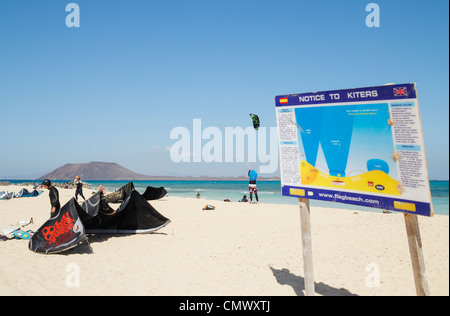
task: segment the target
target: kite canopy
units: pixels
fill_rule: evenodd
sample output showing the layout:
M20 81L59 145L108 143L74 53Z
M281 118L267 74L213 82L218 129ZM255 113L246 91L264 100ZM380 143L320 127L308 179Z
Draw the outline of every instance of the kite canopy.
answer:
M86 241L85 230L79 215L83 211L73 197L68 203L63 206L57 216L50 219L31 237L29 244L29 249L36 252L45 253L56 253L65 251L77 246L82 242Z
M3 199L19 198L24 197L34 197L38 196L44 192L42 191L34 190L31 192L30 193L27 189L23 188L20 192L16 194L13 192L4 191L0 192L0 200Z
M156 188L150 187L150 185L142 195L146 200L156 200L160 199L164 197L168 194L164 187Z
M86 233L94 233L98 234L107 233L128 234L151 233L167 225L170 221L158 212L147 202L147 198L136 191L132 182L131 182L115 192L105 196L102 192L98 192L80 206L73 198L63 206L58 214L46 222L42 227L38 229L29 242L29 249L35 252L48 254L62 252L75 247L86 240ZM146 191L147 195L154 198L160 195L165 189L148 187ZM107 203L121 203L118 209L114 209Z
M31 192L30 193L27 189L23 188L20 192L14 195L15 198L26 197L34 197L38 196L44 192L40 190L39 191L37 190L36 189Z
M258 130L260 126L260 121L258 116L254 114L248 114L251 116L253 123L253 127L256 129L254 130Z
M6 199L10 199L14 197L14 193L12 192L5 191L1 191L0 194L0 200Z

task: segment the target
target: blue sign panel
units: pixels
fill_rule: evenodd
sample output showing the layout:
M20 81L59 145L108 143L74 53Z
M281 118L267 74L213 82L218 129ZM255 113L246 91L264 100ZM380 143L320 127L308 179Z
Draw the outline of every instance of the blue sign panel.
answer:
M275 101L278 129L282 186L282 195L336 202L429 216L433 215L427 167L415 83L362 88L276 96Z

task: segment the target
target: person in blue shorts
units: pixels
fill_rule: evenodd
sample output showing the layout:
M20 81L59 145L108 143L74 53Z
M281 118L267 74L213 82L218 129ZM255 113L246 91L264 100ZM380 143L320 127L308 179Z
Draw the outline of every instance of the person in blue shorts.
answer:
M257 191L256 181L257 179L257 174L255 170L249 169L248 175L249 177L249 188L250 202L254 201L252 196L254 193L257 202L259 202Z

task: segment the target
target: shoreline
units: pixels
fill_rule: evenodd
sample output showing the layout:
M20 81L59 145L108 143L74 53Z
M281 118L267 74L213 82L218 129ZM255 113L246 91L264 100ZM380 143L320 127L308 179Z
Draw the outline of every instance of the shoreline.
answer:
M156 181L175 181L173 182L182 181L196 181L200 182L217 181L234 181L238 182L243 181L248 181L248 177L172 177L153 177L146 179L114 179L110 180L100 179L82 179L86 182L92 181L107 182L120 182L124 181L129 182L142 182L149 181L147 182ZM1 182L18 181L25 181L25 183L41 183L44 179L38 178L40 179L0 179L0 185L2 185ZM258 180L262 182L269 181L281 181L280 177L268 177L270 178L259 177ZM48 179L52 181L63 182L73 181L73 179Z
M149 179L141 179L137 180L133 179L120 179L108 180L102 179L96 180L92 180L82 179L86 182L92 181L101 182L144 182L159 181L157 182L171 181L175 182L182 181L206 182L211 181L221 181L225 182L230 181L243 182L248 181L248 177L232 178L221 177L217 178L207 178L201 179L194 177L179 177L175 178L165 177L157 177ZM16 181L25 181L22 183L41 183L44 179L0 179L0 185L3 185L2 182L9 182L14 181L13 185L17 183ZM279 182L282 180L279 178L263 178L259 177L257 181L266 182ZM49 179L52 181L62 182L66 182L73 181L73 179L54 179L56 180ZM449 182L450 180L440 180L433 179L428 182Z
M0 251L4 264L0 274L0 295L88 295L237 296L300 296L304 294L303 281L303 265L299 209L298 205L272 204L266 203L252 204L170 196L150 203L159 212L171 220L169 225L150 235L88 235L92 253L85 247L79 247L60 255L42 255L31 252L25 239L1 242ZM359 212L355 214L354 210L330 209L311 206L311 213L314 268L317 295L328 296L404 296L416 296L404 221L401 213L383 214L371 212ZM449 296L449 216L437 215L431 218L419 217L425 261L432 296ZM0 225L4 227L33 217L35 223L25 228L36 231L48 218L49 208L48 190L39 196L0 201ZM66 269L73 266L79 268L79 287L69 287L65 282L70 274ZM377 267L380 279L378 286L367 286L373 271L367 267ZM59 189L62 206L73 197L74 190ZM204 204L215 204L215 211L202 211Z
M221 195L221 192L227 192L228 189L224 190L215 187L217 185L216 181L209 181L214 183L211 187L197 189L189 188L193 196L199 191L208 191L207 196L201 196L202 201L205 198L214 201L223 201L230 198L230 202L236 202L240 200L244 194L249 195L247 188L247 181L238 181L243 184L242 189L238 189L228 195ZM291 197L285 197L281 195L281 190L278 186L274 191L274 187L266 188L263 180L259 191L261 204L297 205L296 199ZM348 209L356 211L366 212L383 213L384 210L380 208L373 208L343 203L335 203L311 199L311 206L338 209L336 210ZM91 180L84 182L83 189L93 193L101 183L105 188L105 182L108 188L110 194L129 182L120 180L114 181ZM432 191L433 205L435 215L440 215L449 216L448 195L447 190L447 199L441 197L439 191ZM169 195L185 198L189 198L188 194L185 187L173 187L170 185L177 182L154 181L156 186L163 185L167 190ZM0 179L0 187L5 186L1 191L7 190L8 186L14 186L25 187L32 186L37 182L19 182L20 180L8 180L15 183L8 182L6 185ZM55 182L57 188L72 189L73 184L62 180ZM144 187L140 186L141 182L147 185L149 181L135 181L136 189L142 191ZM208 181L180 181L179 183L185 182L194 184L202 185ZM276 183L280 181L265 181L265 183ZM9 189L9 191L18 191L21 189ZM400 213L391 209L390 213ZM436 183L446 182L448 181L433 181ZM233 183L236 181L223 181L223 183L229 182Z

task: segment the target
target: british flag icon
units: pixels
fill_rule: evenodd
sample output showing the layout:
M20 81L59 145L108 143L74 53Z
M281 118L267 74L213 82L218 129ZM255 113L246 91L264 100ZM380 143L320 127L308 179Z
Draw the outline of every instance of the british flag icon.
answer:
M393 89L394 93L394 96L405 96L409 95L407 93L407 87L398 87L400 88L395 88Z

